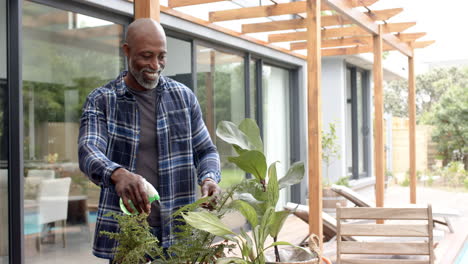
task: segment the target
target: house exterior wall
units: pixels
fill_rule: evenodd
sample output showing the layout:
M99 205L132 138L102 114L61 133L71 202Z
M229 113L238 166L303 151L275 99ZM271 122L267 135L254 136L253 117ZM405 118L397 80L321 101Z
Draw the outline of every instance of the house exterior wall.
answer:
M338 140L337 143L340 147L340 158L331 163L328 169L329 177L331 183L339 179L339 178L347 175L346 160L346 147L345 135L346 113L346 64L343 58L340 57L336 58L326 58L322 59L322 129L327 132L330 123L335 123ZM322 168L323 176L325 182L327 175L327 166L324 164Z

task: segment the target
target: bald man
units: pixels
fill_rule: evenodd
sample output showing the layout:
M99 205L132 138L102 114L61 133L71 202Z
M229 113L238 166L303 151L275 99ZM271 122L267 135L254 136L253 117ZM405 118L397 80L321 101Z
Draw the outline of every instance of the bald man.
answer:
M124 71L114 80L105 85L94 90L89 94L83 108L79 137L79 167L93 182L101 187L93 252L98 257L113 260L112 250L116 245L115 241L99 234L102 230L114 232L118 231L118 223L113 219L103 215L110 211L119 212L119 199L121 196L128 211L134 212L127 201L131 200L139 212L149 213L148 221L154 234L158 237L163 247L168 248L173 241L171 215L180 207L194 202L196 198L197 184L201 187L202 196L210 196L219 193L220 169L219 156L203 121L199 104L193 92L184 85L162 75L166 62L167 49L165 32L159 23L150 19L138 19L129 25L125 44L121 47L128 61L128 71ZM143 183L143 178L153 184L161 196L161 204L149 204Z

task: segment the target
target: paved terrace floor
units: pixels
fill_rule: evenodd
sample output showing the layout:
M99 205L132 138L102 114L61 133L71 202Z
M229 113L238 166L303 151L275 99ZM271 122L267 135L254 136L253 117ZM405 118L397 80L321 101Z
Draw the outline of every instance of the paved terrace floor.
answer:
M452 222L455 233L450 233L446 227L440 228L445 231L445 236L439 243L435 251L437 259L435 263L444 264L450 264L454 262L460 249L468 236L468 192L459 193L443 190L423 187L419 186L417 192L417 197L418 203L430 203L435 207L447 207L459 209L462 217L453 218ZM95 227L90 228L91 234L78 227L70 227L67 231L67 245L63 249L59 235L55 244L51 244L43 245L41 252L37 252L35 248L35 237L31 236L26 237L25 241L26 245L25 249L26 263L43 264L65 263L74 264L92 263L95 264L108 263L107 261L96 258L91 254L91 244L90 237ZM280 240L288 241L297 244L304 238L308 231L308 225L294 216L290 216L287 221L285 227L280 235ZM396 206L409 203L409 187L394 186L389 187L386 191L385 198L386 205L391 206ZM374 197L372 187L365 192L360 192L364 195L370 198ZM4 258L0 258L0 264L7 263Z

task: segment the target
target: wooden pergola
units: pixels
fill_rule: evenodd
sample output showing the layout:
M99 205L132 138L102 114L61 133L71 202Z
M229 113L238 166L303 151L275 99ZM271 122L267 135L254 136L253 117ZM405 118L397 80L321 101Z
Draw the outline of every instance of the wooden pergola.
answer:
M382 56L384 51L396 50L408 57L409 120L410 126L409 134L410 154L410 203L416 203L416 166L415 139L416 120L415 93L414 49L431 45L435 41L416 41L427 33L406 33L402 32L417 24L413 22L390 23L386 21L402 12L402 7L382 10L373 10L371 6L379 0L312 0L282 3L277 0L270 0L272 5L239 8L235 9L209 12L209 22L181 12L173 8L224 1L226 0L168 0L168 6L159 5L159 0L135 0L135 18L150 17L160 21L160 12L174 16L262 45L302 58L307 60L308 118L308 139L309 223L310 232L319 235L322 239L322 199L321 144L321 60L322 56L349 55L372 52L374 56L373 74L374 90L374 113L375 125L374 156L376 183L376 206L384 207L384 179L385 175L384 162L383 97L383 79ZM218 21L238 20L242 25L241 33L216 25ZM254 32L290 31L285 33L269 33L267 42L248 35ZM270 22L242 24L242 19L259 18L270 18ZM272 16L293 15L290 20L275 20ZM274 45L278 42L289 43L290 49ZM306 50L306 55L298 53L297 50Z

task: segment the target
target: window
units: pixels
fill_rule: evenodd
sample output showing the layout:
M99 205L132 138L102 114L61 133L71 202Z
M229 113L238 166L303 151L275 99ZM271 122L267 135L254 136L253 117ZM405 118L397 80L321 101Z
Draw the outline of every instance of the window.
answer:
M357 179L367 177L369 176L369 144L369 110L368 101L369 92L368 83L368 72L359 68L349 66L346 73L347 82L346 135L346 161L348 172L352 179Z
M8 263L8 251L9 247L8 238L8 189L8 113L8 97L7 74L7 16L6 12L7 4L5 0L0 0L0 264Z
M221 161L222 173L223 177L220 186L224 188L239 182L243 179L245 174L233 164L227 160L228 157L236 155L231 146L221 140L217 140L215 132L218 122L226 120L239 124L245 117L245 99L244 76L244 58L238 55L218 50L207 46L197 45L196 49L197 69L197 86L195 90L196 94L201 106L205 123L210 133L212 139L215 143L218 149Z
M171 37L167 37L167 47L168 51L167 58L167 64L165 69L163 73L164 75L184 84L193 90L192 77L191 42L185 41Z
M285 175L290 164L290 117L289 119L290 111L289 97L290 85L289 71L285 69L273 66L264 65L262 73L262 91L263 125L263 138L268 166L275 161L280 161L277 165L278 179ZM284 201L287 194L285 189L280 192L280 201Z
M25 0L23 8L23 57L24 149L25 184L24 189L24 217L25 253L26 263L47 263L60 262L71 259L96 263L97 260L90 251L96 215L94 211L99 199L100 188L92 183L78 168L77 139L82 106L90 91L117 77L124 66L124 61L120 46L122 39L124 27L119 24L78 13L63 10L31 2ZM63 179L53 184L64 184L66 190L63 194L68 195L67 212L47 211L45 204L41 198L53 196L53 190L49 190L50 179ZM54 213L65 213L64 217L51 218ZM62 231L66 240L66 247L62 247ZM66 185L67 179L71 179L71 184ZM66 228L61 228L64 220ZM42 184L47 181L48 185Z

